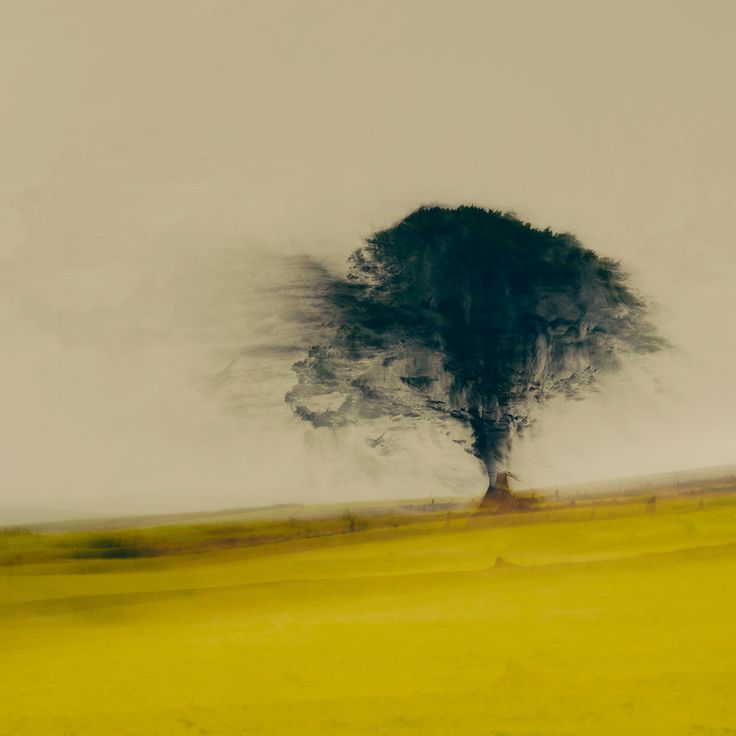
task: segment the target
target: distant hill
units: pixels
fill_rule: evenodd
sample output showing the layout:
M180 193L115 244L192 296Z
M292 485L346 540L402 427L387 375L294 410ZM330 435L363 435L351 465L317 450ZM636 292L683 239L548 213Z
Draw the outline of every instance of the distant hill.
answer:
M646 475L596 480L566 485L538 487L533 489L545 494L559 490L560 495L566 496L580 494L608 494L620 492L654 490L668 488L673 488L683 490L694 489L703 484L711 484L717 481L736 481L736 464L679 470Z
M50 531L60 531L78 529L105 529L167 525L276 520L281 519L314 519L337 515L347 510L366 515L400 511L404 513L421 513L429 511L458 509L475 503L477 499L461 496L358 501L306 504L288 503L265 506L207 510L189 512L124 515L29 507L0 507L0 527L24 525ZM521 491L527 490L550 496L558 492L561 497L654 492L667 489L685 493L713 487L721 481L728 483L736 483L736 464L674 471L656 474L609 479L566 485L514 489Z
M52 522L57 522L69 520L78 520L82 518L90 518L92 515L90 513L77 510L69 510L27 507L0 507L0 527L27 524L31 525Z
M78 514L75 519L68 513L59 512L59 517L45 516L42 510L30 510L17 514L14 521L8 521L0 508L0 527L21 525L40 531L96 530L149 527L171 525L232 523L289 520L305 521L333 517L349 512L365 516L400 512L407 515L460 509L474 503L474 499L464 497L432 498L386 500L380 501L359 501L313 504L280 504L258 507L248 507L164 514L126 515L104 516L100 514Z

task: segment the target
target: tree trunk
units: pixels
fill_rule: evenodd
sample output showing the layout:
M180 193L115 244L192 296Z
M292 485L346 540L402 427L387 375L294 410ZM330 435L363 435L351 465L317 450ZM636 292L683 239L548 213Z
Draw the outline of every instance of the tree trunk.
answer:
M504 472L500 472L496 475L495 482L491 482L481 502L482 507L488 506L507 505L514 497L509 485L507 474Z

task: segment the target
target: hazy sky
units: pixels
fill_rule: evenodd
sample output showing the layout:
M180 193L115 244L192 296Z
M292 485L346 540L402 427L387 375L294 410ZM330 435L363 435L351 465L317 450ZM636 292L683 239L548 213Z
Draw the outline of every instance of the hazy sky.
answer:
M736 6L730 2L476 2L458 1L291 2L0 0L0 341L0 506L36 506L102 511L193 509L290 501L481 492L486 484L478 462L441 436L419 432L394 456L372 453L358 429L337 437L292 418L282 396L292 383L291 355L263 357L253 347L287 341L294 331L281 306L279 287L290 285L289 256L309 252L338 270L363 237L423 203L466 203L511 210L535 224L573 232L597 252L622 259L640 290L658 303L656 318L675 349L634 367L586 402L550 406L514 453L512 466L525 484L550 484L736 461L736 329L736 251L736 110L734 86Z

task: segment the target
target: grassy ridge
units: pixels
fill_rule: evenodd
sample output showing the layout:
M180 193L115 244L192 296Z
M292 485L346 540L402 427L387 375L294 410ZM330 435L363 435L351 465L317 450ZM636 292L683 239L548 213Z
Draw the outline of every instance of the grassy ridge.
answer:
M736 648L731 634L736 605L736 495L714 494L701 497L668 497L647 505L642 498L546 507L530 515L478 516L458 510L337 516L330 519L194 525L47 534L7 532L0 536L5 563L0 569L0 734L448 734L720 734L726 736L736 721Z
M470 517L470 510L435 512L431 503L425 513L390 512L358 514L346 509L340 516L320 518L291 518L283 520L210 522L181 525L169 525L50 533L22 527L0 528L0 567L64 561L76 559L129 559L209 553L229 549L243 548L386 529L425 527L440 518L446 523Z

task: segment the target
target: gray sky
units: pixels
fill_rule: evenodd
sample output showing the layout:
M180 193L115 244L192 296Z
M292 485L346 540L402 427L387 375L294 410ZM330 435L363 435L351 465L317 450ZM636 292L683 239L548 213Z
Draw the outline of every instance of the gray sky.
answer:
M514 211L535 224L573 232L595 251L621 259L639 288L658 303L657 319L676 349L638 365L585 402L549 406L533 432L518 444L511 463L526 484L549 484L733 462L736 437L735 343L736 113L733 82L736 10L731 2L384 2L66 1L2 0L0 4L0 338L0 506L39 506L106 511L176 510L289 501L481 492L486 484L477 461L432 431L419 432L391 457L371 452L358 428L339 437L311 429L291 416L282 396L292 383L291 356L265 358L241 349L283 340L294 334L271 288L290 278L281 257L308 252L338 269L361 238L424 203L471 203ZM229 366L237 379L218 389L212 379Z

